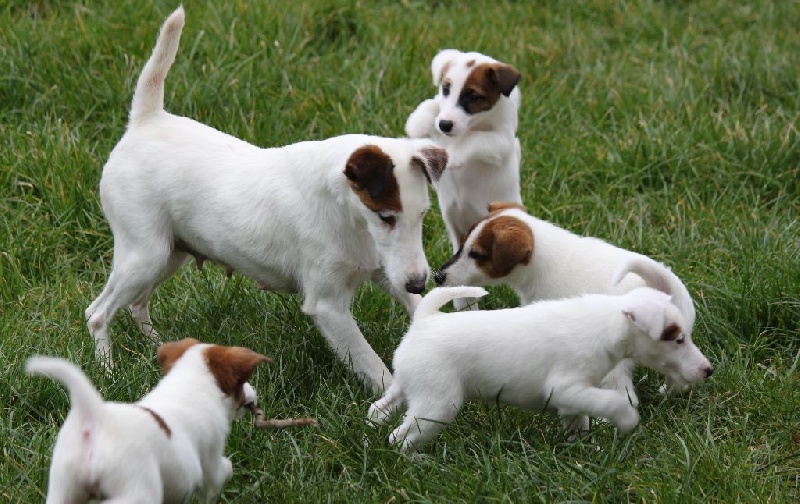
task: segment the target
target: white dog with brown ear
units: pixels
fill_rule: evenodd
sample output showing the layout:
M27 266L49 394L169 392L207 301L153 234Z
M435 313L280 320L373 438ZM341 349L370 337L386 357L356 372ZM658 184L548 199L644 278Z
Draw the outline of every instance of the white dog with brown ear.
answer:
M433 289L419 305L411 326L396 350L393 361L394 381L383 397L370 406L368 417L374 422L383 422L395 411L406 409L402 424L390 434L389 443L399 443L403 451L416 449L433 438L454 419L465 400L475 400L509 404L533 411L554 410L561 416L563 426L570 433L583 431L590 427L586 415L607 418L625 434L639 423L639 414L625 393L600 387L609 372L622 361L628 359L667 375L676 383L694 383L711 376L713 368L685 331L686 322L681 312L663 292L647 287L635 289L624 295L591 294L573 298L538 302L524 307L488 311L438 312L440 306L457 297L479 297L487 293L481 287L452 287Z
M136 403L105 402L86 376L78 367L63 359L48 357L31 357L25 367L29 374L43 375L59 381L69 389L72 406L55 444L51 466L47 502L81 504L93 500L113 502L183 503L195 495L207 502L217 497L232 474L232 463L223 453L231 422L241 417L255 400L255 393L248 381L256 366L271 359L245 348L202 344L192 338L163 344L158 351L158 360L166 375L153 390Z
M154 50L136 85L127 130L108 158L100 183L100 200L114 237L113 269L102 292L85 311L88 327L94 338L97 357L108 364L111 354L108 326L117 311L127 306L142 332L157 340L148 306L154 290L193 256L199 266L208 259L252 278L261 289L300 293L303 297L302 311L313 319L334 351L374 390L383 390L392 380L387 367L365 339L350 311L354 291L365 282L373 279L412 312L425 287L429 270L422 243L422 220L429 206L427 181L437 181L445 168L448 153L428 140L395 139L364 135L349 135L273 148L260 148L185 117L176 116L164 110L164 81L177 53L184 22L184 8L178 8L164 23Z

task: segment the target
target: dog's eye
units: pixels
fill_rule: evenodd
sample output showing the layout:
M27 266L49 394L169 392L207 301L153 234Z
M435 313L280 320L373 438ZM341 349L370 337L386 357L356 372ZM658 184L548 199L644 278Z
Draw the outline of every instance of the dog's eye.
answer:
M442 84L442 93L445 97L449 96L450 92L450 83L448 82Z
M379 213L377 214L381 221L382 221L386 224L391 227L394 227L396 224L396 216L380 213Z
M468 257L477 261L485 261L489 260L489 256L485 254L480 253L474 250L472 250L468 253Z
M474 103L479 100L483 98L482 96L470 90L465 92L462 96L463 101L466 103Z
M676 344L683 344L685 341L685 336L682 334L679 336L674 340Z

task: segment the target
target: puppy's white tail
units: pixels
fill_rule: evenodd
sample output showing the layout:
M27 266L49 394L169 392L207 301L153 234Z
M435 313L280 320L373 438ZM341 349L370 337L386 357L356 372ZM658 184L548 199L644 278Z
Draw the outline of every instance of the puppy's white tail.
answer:
M466 297L479 298L484 296L488 293L484 288L480 287L459 286L457 287L439 287L432 290L425 296L417 307L414 313L414 321L427 317L434 313L438 313L440 308L448 302L458 298L468 298Z
M85 415L94 416L100 411L103 404L103 399L86 375L77 366L66 360L59 358L39 356L35 356L28 359L25 369L27 374L45 376L63 383L69 391L72 408Z
M164 84L167 73L175 59L185 18L185 14L182 5L167 18L162 26L155 47L138 80L131 107L130 118L131 122L143 119L152 114L163 110L164 104Z
M695 318L695 310L691 296L683 283L667 266L648 257L639 255L633 255L625 260L619 265L612 278L613 285L617 285L630 273L640 276L648 286L672 296L672 303L676 305L687 319L687 323L693 326Z

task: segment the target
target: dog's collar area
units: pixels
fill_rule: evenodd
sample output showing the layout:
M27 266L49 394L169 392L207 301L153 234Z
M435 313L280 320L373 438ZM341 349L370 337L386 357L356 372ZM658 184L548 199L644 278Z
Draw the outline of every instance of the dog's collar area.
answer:
M147 407L139 405L140 408L149 413L158 425L161 430L166 434L167 438L171 438L171 430L163 418L157 413L151 409Z

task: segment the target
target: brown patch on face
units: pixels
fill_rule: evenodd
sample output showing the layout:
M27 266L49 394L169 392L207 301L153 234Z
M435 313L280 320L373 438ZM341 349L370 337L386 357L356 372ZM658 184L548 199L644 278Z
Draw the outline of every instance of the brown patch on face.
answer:
M402 211L402 207L398 184L393 172L394 166L391 157L375 145L366 145L354 151L349 157L344 170L344 174L347 178L352 189L366 207L373 211Z
M499 202L495 201L490 203L487 208L487 209L490 214L493 213L498 212L509 209L515 209L527 212L527 209L524 205L513 202Z
M534 242L532 230L523 222L516 218L508 216L501 216L490 220L481 228L467 255L476 261L476 265L490 278L498 278L508 275L518 264L529 264L533 252Z
M158 349L157 354L157 361L165 374L168 373L176 361L191 347L199 343L198 340L191 338L186 338L179 341L163 343Z
M442 174L446 167L448 159L448 155L446 150L438 147L426 147L420 150L421 156L412 156L411 160L411 164L416 166L423 171L429 183L436 182L440 179Z
M666 341L673 341L677 339L682 333L682 329L676 324L671 324L665 328L661 335L660 339Z
M215 345L206 349L204 353L206 362L209 370L214 376L221 391L226 395L233 397L238 405L242 405L244 398L243 384L247 382L258 364L272 362L269 358L249 349L241 347L228 347Z
M521 78L521 74L512 66L500 63L478 64L470 73L465 82L458 100L459 105L469 114L473 114L492 109L502 95L508 97Z
M171 438L171 430L164 420L159 414L147 407L139 405L139 407L147 412L151 415L158 425L166 434L167 438Z
M452 62L448 60L442 67L438 77L438 81L442 82L442 80L449 70L451 66Z

